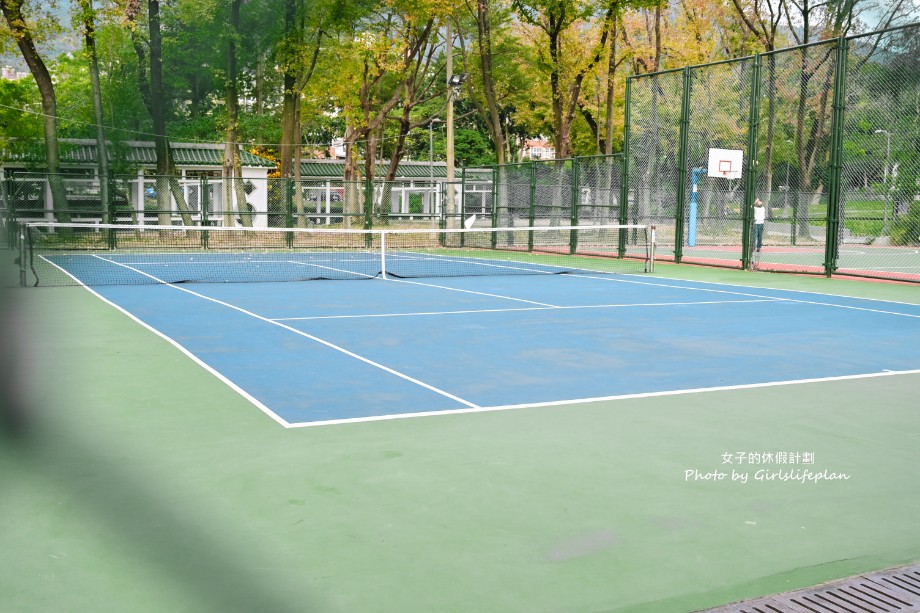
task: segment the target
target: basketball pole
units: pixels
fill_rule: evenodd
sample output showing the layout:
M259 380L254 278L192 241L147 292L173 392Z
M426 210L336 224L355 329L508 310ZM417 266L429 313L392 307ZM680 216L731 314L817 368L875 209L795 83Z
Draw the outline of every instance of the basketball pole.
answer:
M691 190L689 206L688 235L687 243L689 247L696 247L697 229L698 205L698 191L699 175L708 169L699 167L691 170Z

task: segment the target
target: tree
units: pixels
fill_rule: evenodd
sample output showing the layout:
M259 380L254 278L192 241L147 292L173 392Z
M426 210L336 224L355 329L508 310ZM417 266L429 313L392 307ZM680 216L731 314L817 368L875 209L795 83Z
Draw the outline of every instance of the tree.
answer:
M225 205L225 226L233 226L233 209L234 195L242 226L252 227L252 218L249 212L242 177L242 172L239 148L239 128L238 63L237 50L240 37L240 11L243 0L232 0L230 9L229 30L227 37L227 60L226 93L227 124L226 129L223 168L223 201Z
M170 207L170 192L175 201L185 225L192 225L191 215L185 197L179 184L171 147L167 136L166 117L166 97L163 82L163 63L160 21L159 0L148 0L148 10L147 14L149 38L145 45L137 20L141 17L139 4L130 4L126 15L133 36L133 40L138 59L138 81L144 103L151 117L153 125L157 180L156 194L160 225L171 225Z
M474 16L477 30L476 49L481 85L481 97L486 104L478 106L483 117L495 150L498 165L505 165L507 158L507 138L503 128L500 97L496 85L494 70L493 37L493 18L495 14L492 0L466 0L468 11ZM502 13L507 18L507 10ZM504 21L499 17L500 23Z
M284 0L284 32L277 49L277 60L282 67L283 79L283 102L281 118L280 164L282 177L292 177L298 186L293 196L299 225L306 225L307 220L304 209L303 192L300 188L302 148L302 109L304 92L314 76L324 43L330 35L327 30L347 23L361 13L363 2L348 3L343 0L333 0L324 3Z
M417 3L383 2L360 20L360 30L356 20L349 31L343 31L329 58L337 67L335 82L325 81L344 117L346 124L344 143L346 152L344 179L346 186L346 221L359 212L360 194L357 183L361 176L358 164L360 147L364 149L364 178L373 179L375 169L377 136L393 110L401 103L406 92L407 77L417 73L420 63L424 64L429 45L440 19L449 12L449 3L444 0L429 0Z
M572 31L580 27L598 11L598 4L583 0L514 0L514 5L523 22L537 28L545 37L546 48L541 50L542 62L548 67L551 90L553 140L558 158L570 157L572 150L572 123L577 110L584 79L600 60L612 28L617 2L608 2L601 24L600 41L592 47L583 63L573 62L566 49L566 36L580 36Z
M0 79L0 100L4 101L0 108L0 152L4 153L12 149L21 149L23 144L42 139L42 122L40 118L26 110L39 96L34 80L19 79L15 80Z
M779 36L779 27L785 14L785 0L752 0L742 3L742 0L732 0L732 4L745 28L755 36L764 51L771 52L776 49ZM776 56L772 53L766 56L767 66L767 79L766 88L768 117L765 144L763 170L767 189L772 191L773 155L777 116L777 67Z
M45 163L52 195L53 207L57 221L66 223L71 220L64 184L59 172L59 156L57 126L57 103L53 81L46 65L36 48L32 31L27 23L23 13L24 0L0 0L0 7L12 34L32 74L41 95L45 152Z
M109 163L104 126L102 93L99 75L99 66L96 48L95 23L95 11L91 0L78 0L80 11L80 21L83 29L86 52L90 67L91 87L94 111L96 139L97 161L99 168L100 200L106 211L103 217L108 220L108 213L110 201L109 194Z

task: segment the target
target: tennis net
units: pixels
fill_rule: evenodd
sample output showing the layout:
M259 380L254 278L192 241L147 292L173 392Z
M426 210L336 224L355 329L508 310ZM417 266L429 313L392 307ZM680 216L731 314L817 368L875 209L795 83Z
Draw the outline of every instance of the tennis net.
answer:
M22 285L128 285L166 283L212 283L297 281L319 279L417 278L422 277L579 273L637 273L650 271L653 263L653 230L643 225L615 225L448 229L313 229L90 224L41 222L25 224L21 229L20 278Z

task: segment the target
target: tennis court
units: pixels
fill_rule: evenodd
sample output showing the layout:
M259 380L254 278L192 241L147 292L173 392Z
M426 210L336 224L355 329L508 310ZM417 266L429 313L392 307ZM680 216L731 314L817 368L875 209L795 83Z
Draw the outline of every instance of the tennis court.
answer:
M733 386L777 384L805 380L920 370L920 307L697 283L648 280L640 276L581 274L471 278L430 281L378 280L362 283L193 284L142 286L105 286L94 291L165 337L252 398L255 404L283 425L578 401ZM827 335L827 329L848 330L847 334Z
M106 610L491 611L691 611L920 559L916 394L920 380L920 298L915 287L659 265L654 275L568 269L561 274L234 283L184 282L36 288L14 291L31 403L37 407L1 457L8 468L2 507L19 529L4 531L4 550L24 552L15 560L4 557L0 586L14 605L32 603L40 589L46 603ZM149 279L163 274L164 258L100 256L102 263ZM83 255L46 256L71 277L88 274Z

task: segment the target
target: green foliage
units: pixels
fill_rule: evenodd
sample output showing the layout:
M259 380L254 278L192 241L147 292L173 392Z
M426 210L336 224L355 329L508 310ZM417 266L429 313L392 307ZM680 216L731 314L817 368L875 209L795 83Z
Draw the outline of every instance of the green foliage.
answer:
M40 139L42 135L42 122L39 114L41 110L40 97L34 80L30 78L14 80L0 79L0 130L0 155L12 145L14 141L26 142Z
M478 167L495 164L497 158L493 147L485 133L479 130L467 129L457 129L455 133L455 159L458 166L463 167Z
M445 0L248 0L243 4L240 34L230 33L226 0L173 0L161 2L165 97L154 102L166 111L170 139L221 142L226 125L227 47L232 35L238 48L241 141L273 145L281 142L282 74L292 67L305 87L301 112L303 141L318 151L351 128L361 128L393 94L405 96L403 58L418 27L432 17L439 18L434 30L443 37L443 20L451 12L453 32L463 37L455 43L454 70L471 76L456 101L455 155L459 166L480 166L496 161L487 124L474 4ZM598 0L492 0L491 66L503 129L513 142L555 131L550 77L554 70L565 94L586 65L595 67L580 80L582 109L589 109L595 121L604 126L606 56L592 65L603 16L611 3ZM920 84L920 38L914 29L892 35L891 60L859 64L859 80L848 84L848 95L866 108L847 107L844 149L847 163L862 164L865 181L878 180L883 165L885 140L874 131L883 128L899 134L916 134L916 102ZM110 141L151 140L151 120L139 94L137 57L124 17L125 1L94 0L106 132ZM754 43L734 30L725 9L718 13L725 22L714 20L703 2L663 4L662 41L654 41L646 28L644 43L662 42L662 66L693 55L691 47L719 47L727 57ZM784 97L777 104L773 154L774 181L787 164L808 188L826 185L823 162L814 170L798 169L797 148L807 146L810 159L826 158L825 128L828 105L818 108L821 89L807 91L809 104L797 135L796 110ZM52 63L58 103L60 137L95 138L95 127L87 58L79 50ZM32 78L0 84L0 146L13 139L41 141L38 95ZM713 82L695 82L694 88L707 90L693 111L713 117L712 138L734 140L739 129L738 111L747 94L731 89L738 76L713 67ZM619 16L617 92L614 132L622 126L622 80L631 70L640 70L636 23L650 24L647 8L659 5L658 0L621 0L613 7ZM71 48L82 46L76 20L66 18L69 0L26 0L26 15L39 43L67 39ZM420 67L420 81L430 85L411 113L414 123L433 116L444 118L444 45L441 39L428 64ZM891 161L901 163L891 199L903 206L915 196L917 182L916 145L893 145ZM573 155L597 154L597 136L577 109L570 135ZM796 92L801 85L798 56L788 55L790 66L779 65L776 86L782 92ZM398 138L398 104L378 133L381 156L388 157ZM405 144L411 159L429 159L428 129L415 128ZM660 96L655 111L662 125L679 122L680 100ZM552 13L562 20L560 58L549 58L547 41ZM445 159L444 125L434 128L434 159ZM316 73L305 83L318 33L322 34ZM820 51L827 43L813 47L808 64L830 66ZM137 28L142 40L146 35L146 2L141 2ZM824 72L810 76L812 88L826 83ZM285 30L287 8L294 11L291 29ZM703 33L703 40L689 43L692 33ZM699 19L691 25L687 11L693 10ZM633 112L638 118L643 108L637 103ZM12 40L0 33L8 50ZM812 132L819 137L807 145ZM257 86L261 105L256 109Z
M892 226L891 235L891 241L893 245L904 246L913 246L920 245L920 202L914 201L910 206L907 214L899 217Z

